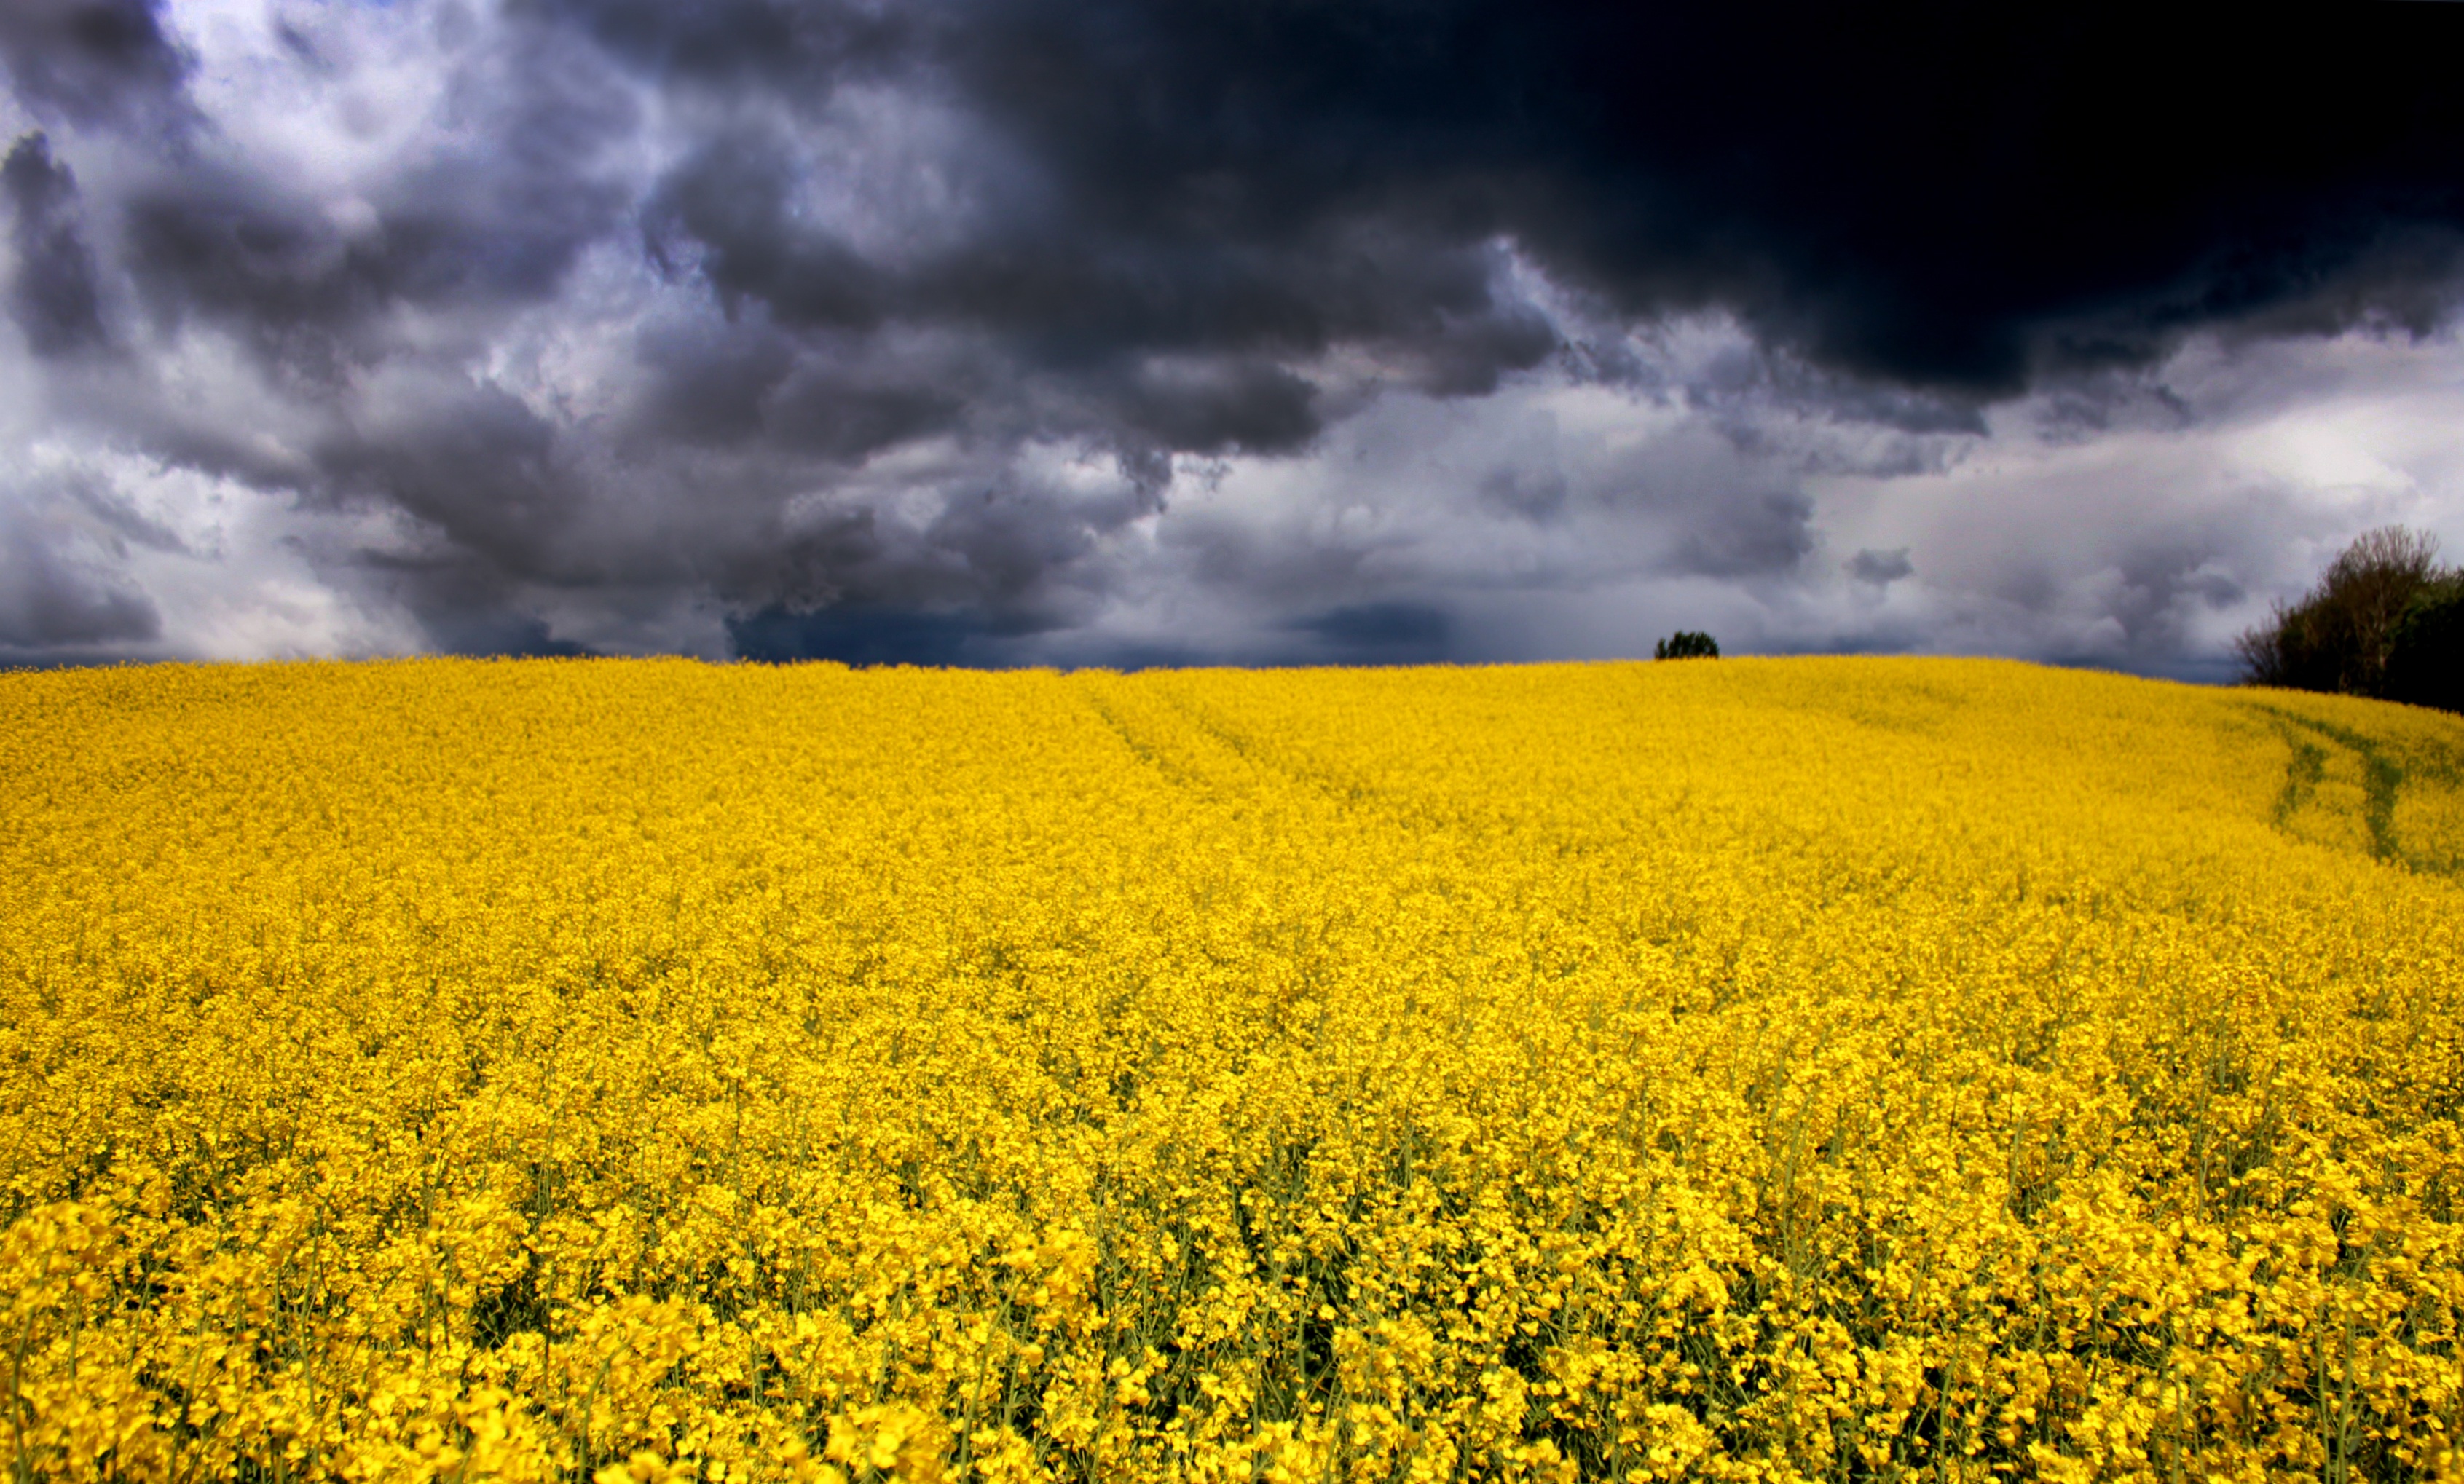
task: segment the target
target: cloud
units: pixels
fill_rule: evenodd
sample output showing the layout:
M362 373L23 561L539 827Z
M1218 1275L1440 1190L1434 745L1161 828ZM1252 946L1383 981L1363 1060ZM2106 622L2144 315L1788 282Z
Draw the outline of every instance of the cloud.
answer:
M1783 571L1795 565L1814 548L1809 529L1814 511L1813 501L1799 491L1783 491L1722 502L1719 524L1698 523L1684 537L1674 564L1678 572L1712 577L1732 578Z
M984 643L994 637L981 621L965 615L894 610L839 609L799 614L776 608L729 620L728 628L732 647L739 657L767 663L827 660L852 665L907 664L933 666L979 665L999 659L999 652Z
M122 203L124 269L160 327L174 331L192 318L237 336L278 370L327 382L357 367L420 351L399 338L405 316L502 315L559 295L583 252L624 225L628 189L602 159L635 124L625 95L599 67L558 38L513 30L483 56L457 58L456 75L432 104L440 112L395 155L372 162L358 180L302 182L284 160L252 158L229 140L186 151L133 183ZM286 47L280 61L293 70L321 75L332 63Z
M1905 546L1887 551L1869 548L1859 550L1846 562L1846 569L1857 580L1881 587L1911 575L1914 569Z
M0 500L0 664L106 656L116 647L154 641L161 633L161 617L153 601L111 567L110 557L131 541L157 549L178 549L177 537L90 479L41 480Z
M147 0L13 0L0 11L0 63L5 63L13 93L37 115L83 124L161 124L177 119L182 111L180 91L189 69L189 57L164 31L156 6Z
M154 640L160 632L159 613L144 596L115 583L47 545L38 535L13 526L0 530L7 551L6 567L0 567L0 657L16 650L45 658L102 644Z
M1454 622L1452 614L1437 606L1400 601L1387 601L1337 607L1295 621L1289 627L1319 640L1330 658L1352 663L1405 664L1447 659Z
M2245 441L2331 405L2444 418L2464 207L2454 164L2464 116L2440 64L2464 31L2453 7L2363 7L2305 28L2223 28L2104 12L1659 12L1484 0L1273 0L1229 8L1130 0L415 1L341 8L276 0L31 0L0 15L17 140L4 168L16 339L0 351L0 455L17 468L103 464L175 546L151 545L67 494L13 495L12 561L115 612L126 652L677 650L979 663L1476 658L1645 651L1656 631L1721 622L1728 648L1985 648L2180 671L2213 663L2225 631L2368 507L2445 520L2453 480L2427 450L2358 505L2307 444L2262 455Z
M2003 395L2047 369L2148 363L2190 329L2273 314L2338 326L2375 312L2416 325L2452 275L2463 204L2452 166L2463 113L2437 62L2464 33L2464 17L2438 6L2366 6L2312 27L2233 27L2088 10L2057 16L1924 6L1880 14L1812 6L1751 12L1478 3L1176 7L1101 2L995 7L955 33L945 66L1049 176L1051 192L1108 241L1187 254L1193 287L1264 261L1279 271L1236 279L1261 308L1241 322L1345 337L1402 327L1439 302L1451 254L1509 238L1552 274L1637 316L1724 307L1757 335L1817 364L1906 384ZM1327 246L1375 240L1419 281L1399 301L1328 293ZM1468 279L1455 307L1485 310ZM2300 98L2299 106L2251 108L2254 98Z
M0 166L0 193L6 196L12 214L11 240L17 264L10 286L11 309L31 349L38 356L53 357L100 344L105 338L99 309L95 259L84 235L74 174L52 159L47 139L39 131L18 141Z

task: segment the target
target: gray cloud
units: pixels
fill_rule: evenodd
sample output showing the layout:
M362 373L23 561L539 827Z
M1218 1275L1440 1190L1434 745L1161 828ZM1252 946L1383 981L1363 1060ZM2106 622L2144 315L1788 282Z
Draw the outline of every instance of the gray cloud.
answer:
M75 175L53 160L45 135L36 132L17 141L0 166L0 193L7 197L12 215L11 236L17 262L11 284L11 308L31 348L40 357L54 357L102 343L105 334L100 315L95 257L85 239Z
M384 501L433 528L457 551L482 555L507 577L554 579L562 568L559 541L573 525L584 499L578 482L559 452L557 430L519 401L497 388L484 386L394 408L395 418L385 427L357 426L318 452L329 498Z
M164 522L144 513L107 481L87 471L68 473L50 482L50 491L55 503L64 502L82 513L117 556L124 556L129 546L162 554L195 555L182 535Z
M621 181L602 171L600 157L635 124L621 89L559 38L517 34L464 85L475 93L458 130L383 171L341 206L317 201L274 169L249 159L188 155L140 184L124 202L125 268L161 326L171 330L191 316L238 334L274 364L323 380L407 349L388 336L390 318L403 311L499 313L556 296L581 252L620 226L627 192Z
M12 0L0 11L0 63L5 63L14 94L38 115L84 124L162 124L182 117L180 93L190 60L165 33L152 0Z
M145 595L110 568L111 548L125 538L157 547L177 547L177 538L90 482L73 479L19 491L0 503L0 663L111 653L111 647L153 641L161 632L160 613Z
M1911 575L1914 569L1906 546L1887 551L1881 551L1869 548L1859 551L1846 564L1846 570L1859 581L1883 586Z
M1814 549L1810 529L1814 509L1812 500L1798 491L1784 491L1722 501L1715 509L1717 521L1695 521L1682 541L1674 566L1681 573L1719 578L1738 578L1783 572L1794 566Z
M1337 657L1357 662L1403 664L1440 660L1449 657L1454 619L1444 608L1397 600L1337 607L1295 621L1289 627L1323 642Z
M11 303L31 360L0 370L23 413L0 425L9 458L121 457L193 519L61 493L11 495L17 585L91 645L399 644L515 652L636 648L960 662L1491 658L1646 650L1655 630L1721 622L1728 647L1984 647L2176 670L2218 654L2222 626L2306 575L2293 556L2363 506L2444 511L2446 473L2427 452L2387 480L2296 469L2268 508L2233 429L2336 396L2322 366L2446 357L2458 266L2457 108L2434 58L2452 22L2372 12L2303 40L2181 33L2086 12L2039 25L1956 11L1852 20L1817 7L1751 21L1471 0L1191 9L1132 0L882 6L848 0L523 0L310 10L261 0L190 27L179 6L31 0L0 16L13 106L45 125L8 156ZM2141 508L2097 500L2092 454L2137 441L2185 453ZM244 600L305 618L205 626L207 570L239 595L321 583L328 603ZM1982 500L2069 501L2076 524L1986 521L1932 499L1952 487ZM2218 106L2266 87L2320 100L2300 120ZM2252 365L2306 345L2237 392L2204 356ZM184 535L235 510L256 523L220 547Z

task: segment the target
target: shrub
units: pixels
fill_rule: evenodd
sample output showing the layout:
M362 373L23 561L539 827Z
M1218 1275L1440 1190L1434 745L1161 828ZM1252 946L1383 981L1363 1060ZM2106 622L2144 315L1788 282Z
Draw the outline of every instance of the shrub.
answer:
M1660 660L1719 657L1720 651L1716 641L1705 631L1679 631L1655 644L1654 659Z

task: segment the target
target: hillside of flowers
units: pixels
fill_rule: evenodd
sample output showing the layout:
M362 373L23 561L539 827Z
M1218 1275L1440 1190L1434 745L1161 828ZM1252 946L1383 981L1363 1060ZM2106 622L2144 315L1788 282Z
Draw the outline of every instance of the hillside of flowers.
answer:
M0 1427L11 1478L472 1480L2432 1479L2464 1477L2464 719L2355 698L2194 687L1991 662L1814 659L1372 671L974 673L598 661L137 667L0 675Z

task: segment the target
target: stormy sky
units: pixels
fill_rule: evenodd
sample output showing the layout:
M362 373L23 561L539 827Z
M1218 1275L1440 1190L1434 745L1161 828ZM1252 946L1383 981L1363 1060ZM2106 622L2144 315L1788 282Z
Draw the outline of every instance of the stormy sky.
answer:
M966 665L1460 662L1644 654L1672 628L1709 629L1730 652L1983 652L2203 679L2229 677L2229 642L2365 527L2400 520L2463 547L2464 5L2400 3L2154 19L2148 8L1625 7L1470 0L11 0L0 6L0 666L149 658L611 652Z

